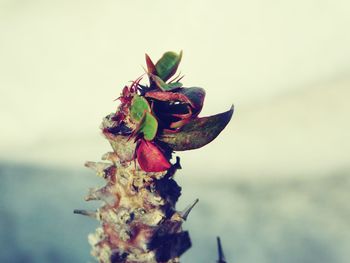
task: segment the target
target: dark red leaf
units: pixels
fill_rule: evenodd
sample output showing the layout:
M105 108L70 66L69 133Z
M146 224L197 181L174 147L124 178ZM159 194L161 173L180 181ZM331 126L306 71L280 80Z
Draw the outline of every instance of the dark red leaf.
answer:
M230 120L232 116L233 112L233 105L230 110L219 114L207 117L193 119L188 123L183 126L178 132L174 133L170 133L167 131L163 131L163 133L160 137L159 140L167 144L172 150L177 151L182 151L194 149L199 148L209 143L217 137L220 133L226 126Z
M191 87L189 88L182 88L177 91L177 93L185 95L191 102L191 106L193 107L193 116L197 116L200 112L202 109L204 101L205 95L205 91L203 88L195 87Z
M191 118L193 114L191 108L192 107L187 106L187 108L188 112L180 114L175 114L177 113L171 114L171 115L175 117L177 117L181 119L186 119Z
M154 74L156 73L156 69L154 64L151 59L148 55L149 54L145 54L146 62L149 75L150 74Z
M151 77L154 74L156 74L156 69L154 64L151 59L148 55L149 54L145 54L145 56L147 67L147 69L148 73L147 71L149 78L150 86L154 86L155 83Z

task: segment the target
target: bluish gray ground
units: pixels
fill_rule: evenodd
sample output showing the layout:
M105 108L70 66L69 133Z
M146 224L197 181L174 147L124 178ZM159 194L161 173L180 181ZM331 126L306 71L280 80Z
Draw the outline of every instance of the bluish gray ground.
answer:
M214 263L216 259L216 235L221 236L227 260L230 263L348 263L350 255L350 176L345 173L333 174L326 177L297 177L301 179L281 178L239 179L232 174L232 179L219 180L220 175L213 176L209 179L198 180L198 175L194 178L186 174L184 169L177 177L179 183L183 188L183 195L178 207L183 208L198 196L200 200L185 225L190 232L194 246L183 257L183 263ZM82 201L89 187L104 184L101 180L95 177L90 170L67 170L1 163L0 171L0 263L47 263L62 262L66 263L93 262L89 255L89 247L86 237L88 233L93 231L97 224L94 220L73 214L74 208L93 208L94 204Z

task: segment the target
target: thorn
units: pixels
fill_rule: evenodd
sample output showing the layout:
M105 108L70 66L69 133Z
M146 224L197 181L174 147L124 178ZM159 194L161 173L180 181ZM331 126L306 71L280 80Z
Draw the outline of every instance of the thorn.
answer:
M180 71L176 76L177 77L173 77L171 80L167 81L170 83L175 82L176 79L180 77L181 73Z
M115 164L119 162L120 160L120 159L116 153L114 152L109 152L105 153L102 157L102 160L107 161L109 161Z
M180 157L178 156L176 156L176 163L174 165L175 168L178 169L182 169L180 162Z
M97 172L95 173L100 177L105 178L105 169L109 168L112 165L109 163L97 162L93 162L89 161L85 163L85 166Z
M84 197L85 201L90 201L95 200L100 201L100 200L104 202L108 205L112 206L114 205L116 201L116 197L108 191L107 187L103 187L99 189L97 188L90 188L88 193L86 197L85 198Z
M186 221L189 214L197 203L198 203L199 200L198 197L195 201L181 212L179 213L182 219Z
M96 219L97 219L97 216L98 212L96 211L92 211L84 210L76 209L73 212L74 214L78 214L90 217Z
M225 256L224 258L224 253L222 247L220 237L217 237L218 254L219 259L218 259L217 263L226 263Z
M176 156L176 161L168 170L165 176L166 178L170 178L174 176L174 175L178 169L182 169L180 162L180 157Z
M83 199L86 201L97 200L101 200L101 190L99 189L94 188L90 188L88 193L86 197Z
M178 82L182 80L185 76L186 75L182 75L177 81Z
M148 71L145 67L141 65L142 69L144 70L145 74L149 75Z

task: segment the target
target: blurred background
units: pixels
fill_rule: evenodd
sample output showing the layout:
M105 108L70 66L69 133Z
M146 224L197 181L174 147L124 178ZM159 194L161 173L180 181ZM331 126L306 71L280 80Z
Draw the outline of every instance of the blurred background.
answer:
M123 86L143 73L145 51L156 61L166 50L184 51L180 70L185 76L183 83L187 86L200 86L206 89L207 95L202 117L227 110L232 103L236 106L233 120L215 141L202 149L179 153L183 168L175 177L184 190L178 208L184 208L197 197L201 200L184 226L191 232L193 247L181 258L184 263L213 263L216 259L216 236L221 236L228 263L321 263L348 263L350 255L350 165L349 161L350 145L349 99L350 91L350 2L345 0L242 1L166 0L140 1L105 0L101 1L79 0L42 1L0 0L0 262L94 262L90 256L87 236L98 224L92 220L72 214L74 208L91 208L95 205L82 201L89 188L104 183L83 167L85 160L100 160L101 155L111 149L100 133L99 126L103 117L116 109L118 96Z

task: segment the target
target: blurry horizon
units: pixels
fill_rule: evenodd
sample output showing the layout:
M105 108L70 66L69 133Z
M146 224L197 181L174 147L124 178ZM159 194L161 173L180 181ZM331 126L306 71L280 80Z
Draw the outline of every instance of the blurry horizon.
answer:
M195 199L199 197L199 202L190 214L188 220L183 224L184 229L189 231L193 245L181 258L182 263L213 263L217 261L216 235L221 237L227 262L253 263L257 262L266 263L299 263L321 262L348 263L350 233L348 232L350 211L348 204L350 180L349 174L340 172L328 176L301 178L257 178L243 177L222 178L205 176L201 181L184 171L180 170L175 177L182 190L182 195L177 205L177 209L182 210ZM73 208L92 209L98 206L97 202L88 203L83 200L88 188L103 185L103 179L95 176L93 171L50 168L32 165L14 165L0 162L0 176L2 180L0 187L0 199L5 203L0 209L0 247L3 252L0 256L1 262L12 263L29 262L27 263L95 262L90 255L90 247L87 241L87 235L95 230L98 224L94 219L73 214Z

